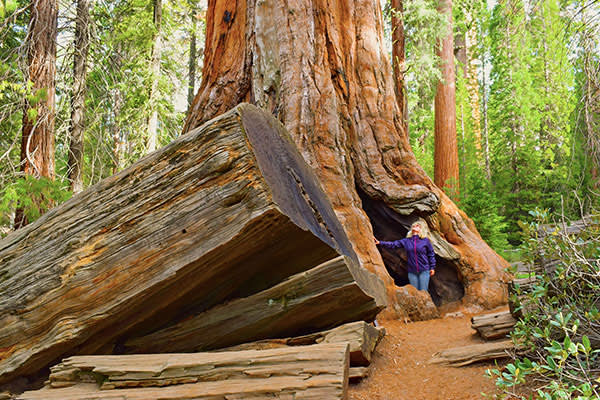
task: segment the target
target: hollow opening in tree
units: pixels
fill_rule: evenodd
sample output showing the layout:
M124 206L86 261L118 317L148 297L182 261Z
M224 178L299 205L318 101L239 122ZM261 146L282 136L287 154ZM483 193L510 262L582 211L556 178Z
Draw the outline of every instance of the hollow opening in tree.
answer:
M370 197L363 191L356 187L362 202L362 207L369 218L376 238L386 241L397 240L406 237L412 223L417 219L418 215L405 216L398 213L381 201ZM435 305L438 306L462 299L465 292L463 284L456 267L449 261L436 255L436 274L430 281L429 292ZM393 279L396 286L404 286L409 284L406 263L406 256L404 250L379 247L386 270Z

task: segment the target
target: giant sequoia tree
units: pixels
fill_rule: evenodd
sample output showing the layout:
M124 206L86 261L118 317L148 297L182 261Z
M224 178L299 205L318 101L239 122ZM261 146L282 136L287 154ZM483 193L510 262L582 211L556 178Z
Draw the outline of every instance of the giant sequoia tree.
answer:
M382 15L379 2L374 0L296 0L285 2L274 0L241 0L236 2L209 0L208 4L203 79L183 130L190 130L243 101L249 101L271 112L283 122L307 161L316 171L364 267L384 278L393 305L395 290L390 274L394 275L397 284L407 283L401 254L389 253L380 254L373 241L373 235L385 240L403 237L412 221L418 218L426 219L438 258L438 271L430 289L437 304L462 299L464 303L492 307L506 300L503 268L507 265L480 237L473 223L431 180L415 160L403 127L403 117L396 98L391 66L382 42Z

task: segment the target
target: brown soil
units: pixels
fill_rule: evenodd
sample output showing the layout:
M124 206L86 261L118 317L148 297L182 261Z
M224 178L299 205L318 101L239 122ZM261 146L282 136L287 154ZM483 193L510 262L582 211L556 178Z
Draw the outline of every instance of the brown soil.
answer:
M386 328L387 334L376 349L369 373L369 377L356 385L351 385L349 392L349 400L465 400L491 398L496 391L493 380L485 376L485 370L494 366L493 362L480 363L463 367L453 367L430 364L428 362L433 354L439 351L454 347L478 343L483 341L470 326L470 315L458 313L459 317L447 316L440 319L410 323L406 324L400 321L383 321L382 325Z

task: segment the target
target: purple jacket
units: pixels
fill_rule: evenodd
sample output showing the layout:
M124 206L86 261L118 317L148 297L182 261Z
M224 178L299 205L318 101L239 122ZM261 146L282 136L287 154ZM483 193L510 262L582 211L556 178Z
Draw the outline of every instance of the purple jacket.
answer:
M379 241L381 246L394 249L398 248L402 248L406 251L408 272L416 274L428 270L434 270L436 265L435 254L431 243L428 238L421 238L416 235L415 236L394 241Z

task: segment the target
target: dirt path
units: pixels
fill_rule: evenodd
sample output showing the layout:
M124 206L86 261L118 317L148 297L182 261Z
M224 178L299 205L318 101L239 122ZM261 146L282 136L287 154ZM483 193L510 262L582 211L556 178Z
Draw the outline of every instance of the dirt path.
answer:
M377 348L373 362L370 368L370 377L357 385L352 385L349 391L349 400L466 400L486 398L481 393L491 394L495 393L494 381L484 375L486 369L492 367L494 363L483 363L459 368L428 364L428 361L435 352L453 347L483 342L470 327L470 314L458 317L447 317L440 319L406 324L399 321L384 321L387 334Z

